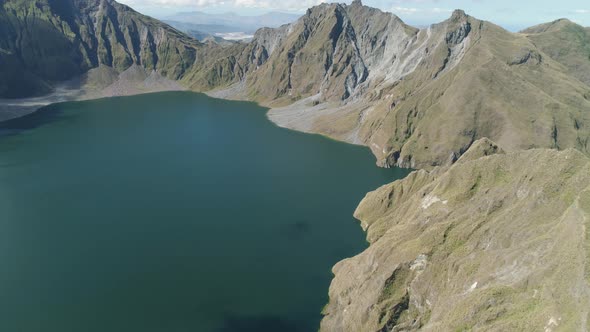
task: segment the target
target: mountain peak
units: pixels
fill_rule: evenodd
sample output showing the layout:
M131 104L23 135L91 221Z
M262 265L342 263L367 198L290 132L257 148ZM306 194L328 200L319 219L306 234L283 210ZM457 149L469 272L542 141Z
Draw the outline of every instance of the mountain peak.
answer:
M451 17L452 20L458 20L463 19L468 17L464 10L459 9L455 9L452 14Z
M561 18L551 22L545 23L530 27L521 31L521 33L532 34L536 34L545 32L556 31L560 30L566 27L577 26L581 28L581 26L574 22L566 18Z
M566 18L561 18L549 23L550 26L558 27L560 28L566 26L575 25L579 25L574 22Z
M363 6L362 0L354 0L351 4L351 6Z

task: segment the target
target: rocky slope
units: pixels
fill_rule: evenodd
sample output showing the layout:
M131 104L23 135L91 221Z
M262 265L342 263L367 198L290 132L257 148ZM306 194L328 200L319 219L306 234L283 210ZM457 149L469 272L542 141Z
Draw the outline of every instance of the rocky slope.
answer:
M330 289L330 302L324 310L321 331L458 331L471 330L494 331L584 331L588 329L590 296L590 159L573 149L563 151L535 149L522 152L506 153L490 141L484 139L475 143L467 153L452 166L414 172L405 179L382 187L366 196L355 213L368 235L371 246L358 256L338 263L334 268L335 277Z
M590 28L585 28L566 19L561 19L553 22L532 27L522 31L531 41L545 53L553 59L564 65L568 69L568 73L586 84L590 84Z
M94 68L109 67L119 74L133 66L137 66L171 80L180 80L190 71L203 73L199 78L207 77L207 71L216 71L216 61L226 54L226 49L214 43L203 44L154 19L140 14L128 7L111 0L5 0L0 3L0 74L4 78L0 84L0 98L26 97L45 94L51 91L57 83L77 78ZM223 85L234 78L233 73L211 82L194 80L193 84L202 89ZM106 86L114 82L97 82Z
M539 147L565 149L571 147L590 154L590 88L586 72L590 62L587 56L587 29L565 21L532 28L522 33L511 33L491 23L478 20L456 10L448 20L421 30L406 25L395 15L365 6L358 0L349 5L332 3L313 7L296 22L274 29L266 28L258 30L252 42L221 45L214 42L201 43L166 25L110 0L4 0L0 8L0 75L9 78L0 85L0 97L22 97L24 93L46 93L57 82L77 77L91 69L106 67L119 74L135 65L195 91L210 91L214 96L253 100L272 107L269 117L280 125L299 130L324 134L348 142L369 146L382 166L427 168L454 163L478 138L489 137L507 151ZM87 86L100 90L114 85L119 78L110 81L82 82ZM126 91L141 90L131 86Z
M420 168L452 164L476 139L489 136L508 151L538 147L562 148L573 147L588 154L590 87L571 74L571 70L536 46L527 35L511 33L491 23L475 19L457 10L449 20L422 30L409 27L392 14L380 12L356 1L351 5L330 4L313 8L302 20L291 26L285 48L271 55L269 61L251 76L250 95L258 100L267 101L261 94L274 101L287 99L292 105L271 110L269 117L281 125L300 130L325 134L338 139L369 146L381 164ZM265 87L259 81L282 84ZM308 37L306 26L314 26ZM317 17L323 18L319 25L313 19Z

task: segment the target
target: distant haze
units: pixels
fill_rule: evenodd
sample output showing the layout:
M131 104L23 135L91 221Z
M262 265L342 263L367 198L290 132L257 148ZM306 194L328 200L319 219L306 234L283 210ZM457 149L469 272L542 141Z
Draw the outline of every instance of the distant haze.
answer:
M452 11L459 8L465 10L468 14L481 19L493 22L513 31L522 29L526 27L559 19L564 17L584 26L590 26L590 2L586 0L564 0L557 2L550 0L522 1L502 0L368 0L363 0L363 4L394 13L407 23L416 26L423 26L442 21L449 17ZM233 12L243 15L258 15L270 13L266 18L271 18L274 12L283 12L302 15L308 7L324 2L336 2L331 0L172 0L118 0L135 8L141 12L162 19L179 12L196 11L219 14L229 12ZM339 0L338 2L350 3L352 0Z
M199 11L193 11L189 12L181 12L163 17L164 22L198 39L204 39L208 37L220 37L229 40L242 40L252 38L255 31L263 27L269 27L273 28L296 21L300 16L299 14L276 12L272 12L260 15L240 15L231 12L216 14L207 13Z

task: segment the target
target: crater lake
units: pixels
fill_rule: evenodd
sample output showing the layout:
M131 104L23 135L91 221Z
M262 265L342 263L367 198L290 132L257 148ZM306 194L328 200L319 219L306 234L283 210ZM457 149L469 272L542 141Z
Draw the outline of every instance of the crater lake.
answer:
M366 246L365 235L352 214L365 193L408 174L407 170L378 168L369 149L277 127L265 118L266 109L252 103L220 100L187 91L154 94L51 105L25 117L0 123L0 331L31 332L126 332L317 331L332 275L331 268L338 261L361 252Z

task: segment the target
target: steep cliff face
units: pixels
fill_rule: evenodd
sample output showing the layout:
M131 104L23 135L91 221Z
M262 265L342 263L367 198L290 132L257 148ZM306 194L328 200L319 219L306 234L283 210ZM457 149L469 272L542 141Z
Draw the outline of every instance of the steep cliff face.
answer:
M20 78L15 72L26 72L19 85L16 86L7 81L0 91L0 95L7 97L20 97L32 94L46 93L52 82L67 80L100 65L106 65L122 71L135 63L153 67L157 64L157 46L152 32L146 25L153 25L155 34L166 35L157 28L165 29L155 21L145 22L129 8L110 1L50 1L46 0L32 1L18 1L14 0L5 2L0 9L1 40L3 52L1 59L3 75L11 80ZM159 66L166 67L165 61Z
M393 14L385 13L373 8L363 6L358 0L349 6L338 4L325 4L312 8L298 21L277 31L273 39L279 41L274 47L268 62L251 76L252 96L267 102L277 100L289 103L313 96L315 102L338 102L355 100L364 94L372 75L386 73L390 81L398 79L405 73L412 71L417 64L415 57L408 54L408 45L415 40L418 30L406 25ZM404 63L399 66L391 66L398 60ZM260 38L255 38L255 44Z
M456 10L448 20L421 30L405 25L397 16L364 6L358 0L349 5L331 3L313 7L297 22L274 29L259 29L252 42L221 45L214 42L202 43L112 0L0 0L0 98L46 94L62 81L82 76L85 86L94 86L111 94L182 88L177 83L197 91L216 90L221 96L250 99L273 107L268 116L280 125L369 146L381 164L425 169L367 195L356 212L372 246L363 253L336 265L322 331L383 331L422 330L426 331L478 329L497 331L515 330L582 331L588 328L590 300L589 279L590 161L584 155L590 154L590 89L588 78L588 30L563 20L514 33ZM132 88L124 82L142 82Z
M377 103L375 115L368 126L364 125L365 140L377 155L382 155L385 163L421 168L436 165L448 165L458 158L476 140L483 137L491 138L508 151L512 151L534 147L563 148L573 147L589 154L587 143L590 131L575 124L588 123L590 104L587 98L589 87L566 73L561 65L554 61L523 36L510 33L492 24L474 19L457 11L450 20L431 29L443 29L443 41L420 65L416 71L409 75L389 93L388 100ZM381 127L377 130L369 129L375 124Z
M342 100L348 98L359 84L365 80L368 73L355 43L356 39L354 29L346 11L340 4L324 4L309 10L300 20L293 24L282 28L271 35L266 31L258 32L253 42L269 53L269 60L249 77L250 95L258 100L277 103L284 102L288 103L323 92L321 100Z
M506 154L489 140L479 140L454 166L414 172L405 179L382 187L366 196L355 213L366 230L371 246L358 256L340 262L334 268L335 277L330 288L330 303L325 307L321 331L458 331L476 329L491 331L583 331L587 329L590 304L590 238L587 231L590 226L590 159L575 150L558 151L538 149Z
M0 96L9 97L18 97L46 93L50 90L49 80L63 80L81 72L80 66L83 61L77 52L71 48L70 42L62 32L61 23L53 21L44 12L48 4L36 6L28 1L10 2L0 3L0 73L3 78L0 84ZM59 30L54 26L59 25Z
M220 73L218 59L223 59L230 50L214 43L203 44L154 19L140 14L126 6L110 0L6 0L0 7L0 74L7 78L0 86L0 97L23 97L47 93L56 82L72 79L94 68L105 66L121 73L134 65L142 67L149 72L153 71L172 80L180 80L190 72L207 72L197 78L210 81L195 81L196 85L203 88L223 85L235 79L234 74Z
M589 132L590 87L574 77L563 65L548 55L525 35L511 33L493 24L473 18L460 11L455 11L449 20L422 30L408 27L395 16L354 2L351 6L333 4L331 8L340 8L347 18L352 30L348 35L355 38L342 40L351 45L366 71L366 77L338 99L333 97L333 86L344 87L343 81L324 75L322 88L313 85L307 93L295 96L296 104L271 110L269 117L281 125L309 132L317 132L350 142L369 146L382 165L396 165L405 167L426 168L453 163L476 139L489 136L508 151L537 147L562 148L572 147L589 154ZM277 60L270 57L269 64Z

